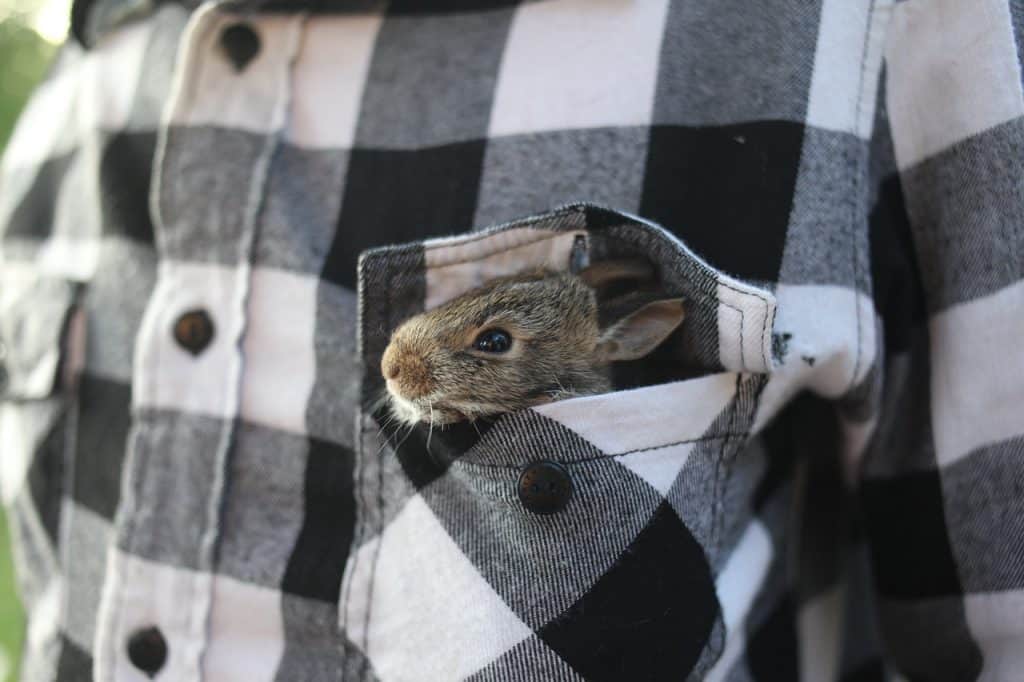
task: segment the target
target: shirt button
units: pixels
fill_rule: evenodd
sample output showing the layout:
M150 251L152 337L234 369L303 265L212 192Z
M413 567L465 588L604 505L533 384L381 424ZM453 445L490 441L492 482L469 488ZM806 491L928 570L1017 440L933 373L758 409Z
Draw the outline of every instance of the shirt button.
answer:
M572 481L568 471L562 466L552 461L539 461L527 465L522 471L518 480L518 496L525 508L533 513L545 515L555 513L563 509L568 503L573 493Z
M241 72L252 59L258 54L261 44L259 36L249 24L243 23L237 23L228 26L221 32L220 43L225 54L237 72Z
M127 653L130 661L136 667L152 677L164 666L167 656L167 644L161 632L155 627L148 627L137 631L130 636L127 645Z
M205 310L197 309L183 313L174 324L173 334L175 339L180 346L193 355L197 355L207 347L213 338L214 334L214 328L213 321Z

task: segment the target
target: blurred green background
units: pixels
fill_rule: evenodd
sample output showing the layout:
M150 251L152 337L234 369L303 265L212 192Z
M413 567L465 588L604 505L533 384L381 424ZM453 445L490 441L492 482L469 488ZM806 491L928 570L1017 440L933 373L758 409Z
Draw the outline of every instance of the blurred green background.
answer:
M17 118L33 87L43 76L59 44L63 42L68 30L69 0L0 0L0 152L4 148ZM10 539L6 520L0 512L0 680L15 680L24 632L24 618L15 587L11 560Z

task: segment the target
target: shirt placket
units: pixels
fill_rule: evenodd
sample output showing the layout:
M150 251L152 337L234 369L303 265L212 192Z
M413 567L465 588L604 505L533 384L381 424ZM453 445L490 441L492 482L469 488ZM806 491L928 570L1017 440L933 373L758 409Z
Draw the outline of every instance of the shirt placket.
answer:
M159 260L157 281L137 338L133 369L133 421L122 495L97 624L95 676L97 680L149 679L199 680L208 678L203 656L209 647L210 617L216 609L216 560L229 459L235 446L246 371L244 348L257 231L271 163L285 129L291 90L291 70L302 29L303 17L244 18L223 12L219 3L208 3L194 13L179 46L172 89L163 113L154 162L150 203ZM230 158L236 136L244 136L250 155Z

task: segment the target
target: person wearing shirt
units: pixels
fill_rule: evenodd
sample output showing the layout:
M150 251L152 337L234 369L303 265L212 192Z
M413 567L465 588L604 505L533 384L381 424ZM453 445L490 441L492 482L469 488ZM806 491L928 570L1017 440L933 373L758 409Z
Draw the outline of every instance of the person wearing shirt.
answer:
M1024 671L1024 495L1024 228L1023 8L1005 0L623 2L570 0L448 2L75 0L70 39L23 114L0 166L0 486L9 516L29 623L22 674L26 680L820 680L1012 680ZM492 278L540 266L558 271L623 256L648 262L662 286L685 300L687 318L665 349L614 372L614 389L441 430L396 429L381 406L380 356L395 326Z

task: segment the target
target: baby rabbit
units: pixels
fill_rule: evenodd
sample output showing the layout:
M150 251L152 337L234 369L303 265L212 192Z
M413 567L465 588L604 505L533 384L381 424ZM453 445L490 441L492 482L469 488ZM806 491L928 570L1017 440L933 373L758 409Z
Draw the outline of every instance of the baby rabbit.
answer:
M597 264L577 274L533 270L491 281L438 307L408 319L394 331L382 358L381 367L395 418L411 426L422 421L436 426L495 415L570 397L610 391L609 363L642 358L657 347L682 323L685 313L682 299L675 298L652 301L600 329L597 292L615 280L641 278L651 273L647 265L615 261Z

